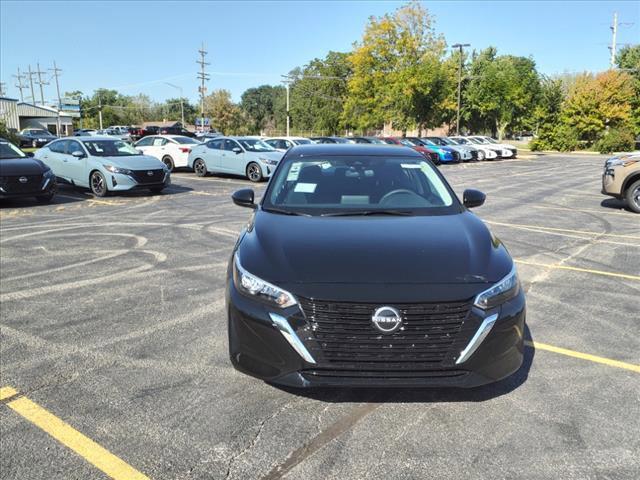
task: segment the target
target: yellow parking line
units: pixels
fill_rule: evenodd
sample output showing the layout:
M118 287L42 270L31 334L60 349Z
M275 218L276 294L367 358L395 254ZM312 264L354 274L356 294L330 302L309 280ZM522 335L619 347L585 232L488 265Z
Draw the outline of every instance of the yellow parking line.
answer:
M636 239L640 240L640 236L632 235L611 234L611 233L567 229L525 224L517 224L507 223L485 220L485 222L493 225L497 225L518 228L533 228L561 232L592 235L599 236L603 236L620 238L629 239Z
M31 422L64 445L72 450L110 477L116 480L149 480L147 476L138 471L110 452L79 432L69 425L48 411L26 397L21 397L6 404L7 406L23 417ZM3 391L12 391L18 393L10 387L3 387Z
M533 348L552 352L597 363L599 363L613 367L629 370L640 374L640 365L633 364L616 360L575 351L542 343L529 341L525 341L525 345Z
M16 390L9 386L4 387L0 388L0 401L10 398L18 394Z
M588 273L605 276L608 276L633 280L640 281L640 276L636 275L627 274L588 269L581 268L555 264L546 264L516 259L515 258L514 262L521 264L553 269L558 269Z

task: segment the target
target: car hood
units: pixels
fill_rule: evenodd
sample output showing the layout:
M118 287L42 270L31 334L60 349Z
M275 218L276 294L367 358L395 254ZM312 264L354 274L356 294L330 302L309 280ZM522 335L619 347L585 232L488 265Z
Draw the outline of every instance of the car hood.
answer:
M238 247L238 255L244 268L263 279L283 286L294 284L334 284L338 283L391 285L410 284L483 284L496 282L508 274L512 267L512 261L502 243L493 236L481 220L469 211L451 215L402 217L375 216L345 217L306 217L275 214L258 210L255 215Z
M41 174L48 169L43 162L34 158L28 157L26 158L21 158L0 160L0 176L34 175Z
M164 163L157 159L157 158L146 155L133 155L135 156L117 157L93 157L99 159L104 164L133 170L152 169L160 169L164 168Z

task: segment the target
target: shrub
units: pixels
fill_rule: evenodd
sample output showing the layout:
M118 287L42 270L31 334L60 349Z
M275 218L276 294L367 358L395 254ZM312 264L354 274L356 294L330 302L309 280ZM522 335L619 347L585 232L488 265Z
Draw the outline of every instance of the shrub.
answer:
M19 139L17 135L14 131L8 129L5 122L1 120L0 121L0 138L3 138L17 145L19 145Z
M614 128L605 133L595 144L596 149L601 153L610 153L615 152L630 151L634 149L635 143L633 132L631 130L623 128Z
M579 147L578 135L574 128L564 124L559 124L545 131L541 131L540 136L532 140L529 144L531 151L549 150L570 151L575 150Z

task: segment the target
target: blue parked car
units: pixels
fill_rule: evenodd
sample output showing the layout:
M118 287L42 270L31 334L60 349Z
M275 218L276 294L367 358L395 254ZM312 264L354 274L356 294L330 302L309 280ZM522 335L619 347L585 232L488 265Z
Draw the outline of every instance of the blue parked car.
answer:
M456 149L449 146L439 145L432 141L424 138L411 137L410 141L415 144L423 146L428 149L436 152L439 157L440 163L459 163L461 160L461 155Z
M170 183L170 172L164 163L153 157L144 155L128 143L116 138L100 136L88 136L60 139L52 142L36 152L33 156L42 161L53 171L59 182L89 188L96 197L102 197L113 191L126 191L136 189L147 189L154 193L158 193Z

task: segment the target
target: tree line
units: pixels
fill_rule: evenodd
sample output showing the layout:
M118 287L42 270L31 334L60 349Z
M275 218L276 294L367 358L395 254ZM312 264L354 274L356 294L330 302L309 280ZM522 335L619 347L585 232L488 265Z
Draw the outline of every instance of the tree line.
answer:
M421 3L411 2L384 16L370 18L362 36L350 52L331 52L291 71L287 77L290 93L290 120L292 133L316 134L377 133L387 124L403 132L414 130L423 131L444 126L451 131L455 129L459 74L461 81L460 133L485 133L501 138L523 132L534 134L533 148L569 150L592 147L605 151L632 148L634 137L640 133L640 45L622 48L617 57L617 68L599 73L568 74L552 77L540 74L533 58L501 54L493 47L471 52L450 51L443 35L436 31L432 15ZM262 85L245 91L237 104L228 90L215 90L205 98L205 114L212 119L213 126L228 134L284 134L286 126L286 88L282 85ZM152 102L146 95L124 96L113 90L101 89L82 99L81 104L85 126L96 126L97 112L101 103L104 124L138 124L144 121L180 118L180 99L171 99L161 103ZM182 98L187 123L192 123L199 114L199 107Z

